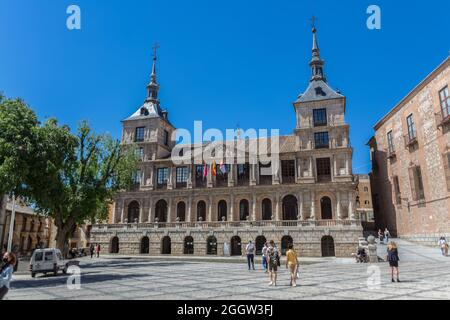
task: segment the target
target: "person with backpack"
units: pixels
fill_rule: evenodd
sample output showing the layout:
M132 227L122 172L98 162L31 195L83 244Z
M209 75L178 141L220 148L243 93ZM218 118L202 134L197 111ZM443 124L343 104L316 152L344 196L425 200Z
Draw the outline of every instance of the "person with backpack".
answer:
M269 275L270 279L269 286L276 286L277 274L277 272L279 264L279 253L277 248L273 240L271 240L269 244L267 262L268 263Z
M96 249L97 258L99 258L100 254L100 250L101 250L100 244L97 244Z
M397 246L396 243L391 241L388 245L387 250L387 260L389 263L391 270L391 281L395 283L394 276L394 272L395 270L397 281L398 282L400 282L399 276L398 263L399 259Z
M16 265L17 259L16 261L16 257L13 253L9 252L6 252L3 256L3 261L2 259L3 264L1 268L0 269L0 300L3 300L10 288L10 283L12 279L12 275L14 271L14 266Z
M254 271L255 270L254 261L255 247L251 240L250 240L247 245L246 247L246 251L248 266L248 270L251 270L252 267Z
M95 248L94 244L91 243L89 248L90 254L91 259L92 259L95 251Z

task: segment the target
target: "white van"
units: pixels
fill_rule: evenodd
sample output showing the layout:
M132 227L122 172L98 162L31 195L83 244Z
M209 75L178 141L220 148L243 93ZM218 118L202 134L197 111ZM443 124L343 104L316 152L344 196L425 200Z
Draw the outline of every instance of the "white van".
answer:
M30 269L31 275L34 279L36 273L43 273L45 274L50 273L54 273L54 275L57 275L59 270L63 270L61 271L66 275L69 264L63 259L60 249L50 248L48 249L37 249L34 251L30 261Z

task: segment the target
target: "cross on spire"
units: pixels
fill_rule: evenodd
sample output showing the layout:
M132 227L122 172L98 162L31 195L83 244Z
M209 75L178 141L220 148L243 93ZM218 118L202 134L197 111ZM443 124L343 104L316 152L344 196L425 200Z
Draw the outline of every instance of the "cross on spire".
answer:
M154 52L153 55L155 61L157 58L157 49L161 48L160 47L160 46L158 42L155 42L152 48Z
M316 21L318 21L317 17L316 17L313 15L310 20L311 21L311 25L313 29L315 29Z

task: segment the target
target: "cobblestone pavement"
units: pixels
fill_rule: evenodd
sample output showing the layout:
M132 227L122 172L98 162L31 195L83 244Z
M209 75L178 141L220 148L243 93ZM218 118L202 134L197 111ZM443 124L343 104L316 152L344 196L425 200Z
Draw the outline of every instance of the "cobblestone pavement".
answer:
M302 259L301 277L296 288L289 287L288 273L284 267L280 269L277 287L268 287L268 276L261 270L259 257L256 271L248 271L245 262L238 263L225 259L219 259L213 262L195 258L187 260L183 257L172 258L116 257L104 257L99 259L81 258L81 290L69 290L66 285L68 276L37 276L34 280L26 273L16 274L7 298L11 300L24 299L78 299L82 300L117 299L248 299L373 299L450 299L450 258L440 256L439 249L423 247L399 240L401 283L391 283L389 268L386 262L375 264L357 264L351 259ZM385 257L386 245L379 245L379 257ZM379 271L381 283L377 286L377 271Z

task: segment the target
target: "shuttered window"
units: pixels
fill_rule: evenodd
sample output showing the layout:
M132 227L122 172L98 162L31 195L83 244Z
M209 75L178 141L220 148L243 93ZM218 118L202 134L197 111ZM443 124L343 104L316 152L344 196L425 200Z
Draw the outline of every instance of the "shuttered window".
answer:
M447 190L450 191L450 153L445 153L447 154L443 154L444 168L444 170L446 178L447 186Z
M421 170L420 166L414 166L409 168L409 173L411 189L412 197L414 201L424 200L425 198L423 183Z

